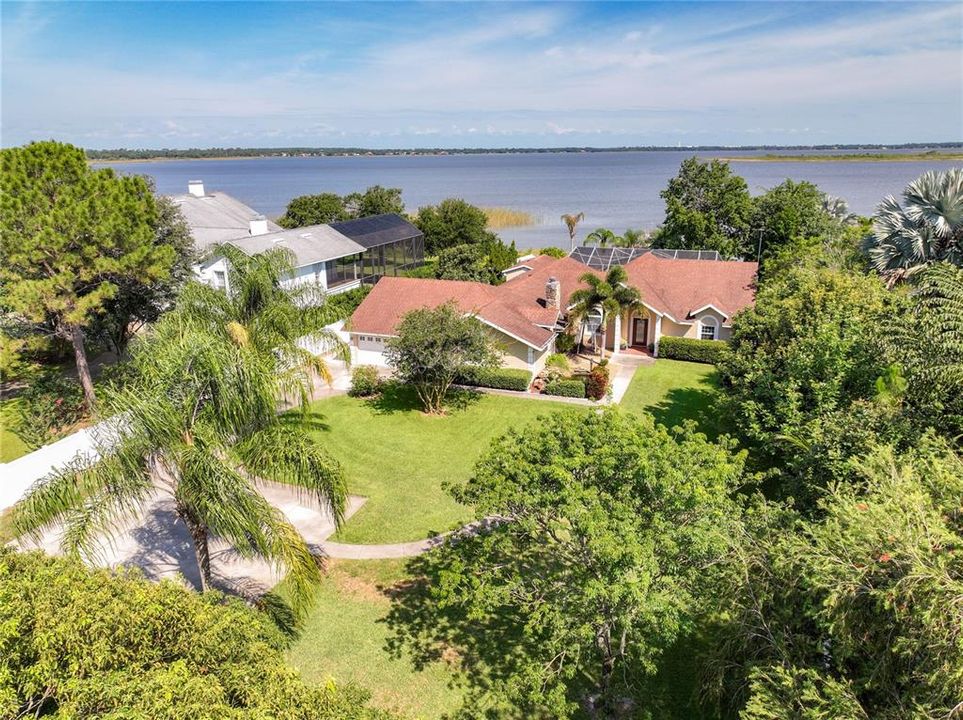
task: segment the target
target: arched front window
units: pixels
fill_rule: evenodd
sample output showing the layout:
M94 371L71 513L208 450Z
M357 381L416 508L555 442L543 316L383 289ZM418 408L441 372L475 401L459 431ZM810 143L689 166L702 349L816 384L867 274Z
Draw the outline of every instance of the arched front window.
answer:
M718 337L718 323L715 317L707 316L700 320L700 338L703 340L716 340Z

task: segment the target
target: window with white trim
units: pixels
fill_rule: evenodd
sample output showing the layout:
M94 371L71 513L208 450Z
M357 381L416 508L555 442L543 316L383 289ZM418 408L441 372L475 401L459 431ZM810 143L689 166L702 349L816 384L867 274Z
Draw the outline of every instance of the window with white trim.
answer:
M718 330L717 321L714 317L708 316L702 319L700 323L700 339L705 340L717 340L717 332Z

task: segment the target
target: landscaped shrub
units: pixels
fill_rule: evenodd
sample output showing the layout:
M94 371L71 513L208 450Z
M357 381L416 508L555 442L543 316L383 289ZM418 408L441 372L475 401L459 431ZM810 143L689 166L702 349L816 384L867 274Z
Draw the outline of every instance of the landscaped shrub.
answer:
M559 379L549 382L544 389L544 394L564 397L585 398L586 394L586 385L581 380L575 379Z
M64 431L84 418L86 414L83 391L79 381L66 376L56 369L41 372L19 395L18 409L20 416L17 432L28 444L38 447L57 439Z
M609 383L610 375L607 361L603 361L596 365L587 376L585 382L586 396L591 399L596 400L600 400L605 396Z
M330 295L325 300L324 309L330 323L350 317L374 286L364 285L345 292Z
M659 357L687 361L714 364L718 362L722 354L727 348L726 342L675 337L662 337L659 346Z
M556 337L555 344L555 348L558 353L566 354L571 352L575 349L576 341L574 335L567 333L561 333Z
M348 395L354 397L367 397L376 394L380 389L381 382L379 377L377 368L370 365L362 365L352 369L351 384Z
M553 353L546 359L545 368L546 372L551 379L557 379L562 376L569 374L570 370L570 364L567 356L561 353Z
M486 369L471 367L465 367L459 372L456 382L465 385L520 391L527 391L531 380L531 374L528 370L499 368L493 369Z

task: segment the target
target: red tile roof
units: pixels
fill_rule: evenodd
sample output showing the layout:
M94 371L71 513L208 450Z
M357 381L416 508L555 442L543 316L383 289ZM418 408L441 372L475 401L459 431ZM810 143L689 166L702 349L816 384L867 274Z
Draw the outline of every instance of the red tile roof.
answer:
M551 340L560 313L545 303L545 287L549 278L557 278L565 307L569 307L571 293L582 285L580 278L587 273L603 276L601 272L568 257L559 259L541 256L525 263L534 269L499 286L470 282L427 279L382 277L351 317L350 330L354 333L381 335L392 335L404 314L417 308L434 308L452 299L463 312L475 314L483 321L533 347L542 348ZM625 265L630 284L638 288L646 305L678 322L687 322L692 312L711 304L725 314L727 322L737 312L753 303L757 263L666 259L648 253Z
M736 261L714 261L661 258L653 254L645 254L628 263L625 268L629 278L629 283L640 290L644 302L652 308L676 321L687 322L693 312L712 304L724 314L727 322L739 311L753 304L755 288L754 284L758 267L757 263Z

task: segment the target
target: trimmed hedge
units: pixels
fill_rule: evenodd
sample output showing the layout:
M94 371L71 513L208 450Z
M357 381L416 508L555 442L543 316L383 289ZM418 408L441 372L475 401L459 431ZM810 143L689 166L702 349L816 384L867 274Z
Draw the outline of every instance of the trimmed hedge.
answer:
M566 380L560 379L547 383L544 389L544 394L556 396L578 398L585 398L586 394L586 386L581 380L573 379Z
M466 385L527 392L531 381L531 374L528 370L499 368L490 369L471 367L464 367L459 373L456 379L457 383Z
M369 365L356 366L352 371L351 380L351 385L348 391L348 395L354 397L368 397L377 393L380 388L380 380L377 367Z
M662 337L659 346L659 357L664 358L711 364L717 363L720 359L728 344L723 341L705 340L675 337Z

